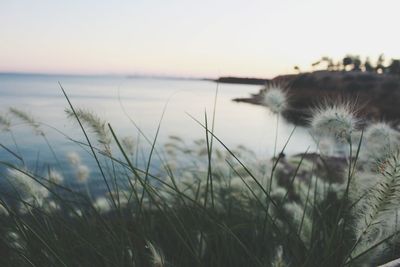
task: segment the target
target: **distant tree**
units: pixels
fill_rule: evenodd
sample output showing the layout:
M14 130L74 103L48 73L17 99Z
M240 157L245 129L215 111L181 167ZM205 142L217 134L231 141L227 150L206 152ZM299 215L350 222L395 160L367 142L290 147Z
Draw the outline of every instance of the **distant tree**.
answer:
M329 71L333 71L335 69L335 65L332 59L328 57L322 57L320 61L321 62L326 62L327 66L327 70Z
M361 63L362 63L359 56L354 56L352 60L353 60L353 66L352 70L355 71L361 71Z
M320 59L319 61L317 61L311 64L313 70L315 70L313 69L321 63Z
M389 73L391 74L400 75L400 60L396 59L392 59L392 60L391 64L387 67Z
M368 58L367 56L365 63L364 62L364 67L366 72L374 72L375 70L375 69L370 62L369 56Z
M316 69L314 68L324 63L324 65L328 71L337 71L341 70L346 71L359 71L372 72L383 73L387 72L391 74L400 75L400 59L392 59L390 66L384 66L385 60L384 54L380 54L374 67L368 56L363 63L359 55L347 55L340 61L334 61L332 58L324 56L319 60L311 64L314 71ZM294 68L297 72L301 73L299 66L294 66Z
M322 63L326 63L326 69L330 71L334 70L335 69L335 65L332 59L328 57L322 57L321 59L313 63L312 62L312 67L314 68Z
M298 72L299 73L301 73L301 71L299 67L300 66L295 65L297 66L294 66L294 70Z
M384 65L383 65L385 60L384 55L385 54L380 54L380 56L379 56L376 64L375 71L378 73L384 73L386 69Z
M347 56L345 57L344 57L342 61L343 69L344 70L346 71L346 67L349 66L353 64L353 60L351 56Z

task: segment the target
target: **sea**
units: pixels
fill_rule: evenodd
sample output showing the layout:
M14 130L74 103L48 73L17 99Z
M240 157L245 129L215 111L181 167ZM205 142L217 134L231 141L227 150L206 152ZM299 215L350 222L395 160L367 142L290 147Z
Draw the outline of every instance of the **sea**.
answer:
M241 145L251 150L261 159L268 159L274 154L275 138L277 132L276 150L280 151L286 143L285 154L291 155L304 152L314 143L307 128L297 127L281 118L276 132L277 116L263 106L234 102L233 98L246 97L259 91L261 87L253 85L221 84L208 80L155 78L144 77L49 75L25 74L0 74L0 114L11 121L10 131L0 131L0 161L4 163L22 164L18 157L23 158L25 165L33 169L39 169L45 166L65 166L68 153L76 152L87 165L95 168L95 163L85 144L86 140L82 130L75 119L67 118L66 111L69 105L61 89L64 89L70 101L75 108L81 108L91 112L112 126L116 135L120 138L130 136L143 147L142 154L145 159L154 141L156 149L162 150L165 144L169 142L171 136L179 137L189 145L196 140L206 138L205 124L207 118L207 126L224 145L231 149ZM29 114L45 135L41 135L27 123L9 113L11 107ZM96 144L96 136L87 128L89 138ZM223 146L215 141L215 148L223 150ZM0 171L7 168L1 163Z

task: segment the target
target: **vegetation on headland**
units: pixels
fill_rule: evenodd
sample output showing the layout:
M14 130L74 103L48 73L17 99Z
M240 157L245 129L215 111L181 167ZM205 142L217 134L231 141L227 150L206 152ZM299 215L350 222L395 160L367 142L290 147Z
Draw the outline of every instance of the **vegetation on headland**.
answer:
M380 54L375 64L371 63L369 56L363 62L359 55L346 55L343 59L335 61L335 60L329 57L323 57L319 60L311 64L312 68L314 72L319 66L318 70L335 71L340 71L344 72L348 71L355 72L359 72L374 73L383 74L400 75L400 59L391 59L390 62L385 64L386 60L383 54ZM240 77L229 76L225 76L217 79L214 81L221 83L231 83L246 84L263 85L272 81L271 79L260 78ZM294 66L294 70L296 70L299 74L302 73L300 66Z
M371 63L370 57L366 57L364 62L361 57L357 55L347 55L340 60L335 61L333 58L327 57L323 57L319 60L311 64L312 68L315 68L319 66L325 66L326 71L352 71L359 72L376 73L385 74L400 75L400 59L394 59L386 60L384 54L380 54L375 63ZM297 66L293 68L301 73L301 69Z
M18 150L18 139L12 146L1 145L9 152L10 160L1 163L8 170L1 175L8 183L8 190L2 187L0 197L0 266L275 266L374 266L399 257L398 212L400 201L400 160L399 155L400 135L388 124L368 120L357 115L348 102L324 103L310 111L310 133L316 141L317 152L288 157L284 156L285 148L275 146L273 159L260 159L245 147L229 148L213 132L213 120L206 115L199 122L199 130L204 131L205 138L192 143L174 136L162 147L139 131L142 137L151 147L150 151L144 150L130 138L120 138L117 129L91 112L73 106L67 97L69 105L67 113L82 130L84 141L73 140L85 153L89 153L98 170L89 170L76 152L68 154L71 177L66 177L58 164L33 169ZM13 134L13 120L22 120L33 129L35 134L45 138L46 134L33 117L13 107L8 114L1 114L0 118L3 134ZM286 92L275 86L270 86L263 93L263 102L275 115L277 122L284 110L290 108ZM106 194L94 195L87 186L90 179L103 184ZM155 158L160 162L156 168L150 167ZM75 180L83 186L71 186L70 180ZM50 151L60 153L48 143ZM274 134L279 133L277 123Z
M283 116L290 121L296 124L305 125L308 119L311 115L309 112L310 108L323 99L329 98L358 99L354 104L362 115L372 119L385 119L397 124L400 117L400 108L397 106L400 101L400 60L392 59L389 64L385 64L384 58L381 54L376 64L372 64L368 58L364 62L357 56L346 56L343 60L336 63L330 58L325 57L313 64L315 66L325 64L327 69L289 75L281 75L265 82L267 87L271 84L277 83L284 84L290 96L290 108L284 112ZM262 104L262 96L264 91L262 88L258 93L249 97L233 99L235 101L256 104ZM260 79L260 83L264 80Z

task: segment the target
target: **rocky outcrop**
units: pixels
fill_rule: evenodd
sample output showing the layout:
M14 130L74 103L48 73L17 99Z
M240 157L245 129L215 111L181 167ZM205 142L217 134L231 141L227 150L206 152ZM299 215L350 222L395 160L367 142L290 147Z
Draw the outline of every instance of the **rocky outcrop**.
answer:
M266 84L273 83L281 84L288 91L290 107L283 115L288 121L301 125L306 123L311 114L312 109L327 100L342 101L349 101L353 104L359 115L367 119L391 121L396 124L400 121L400 77L395 75L348 71L350 72L338 71L318 71L310 73L305 73L294 75L286 75L278 76L273 79L266 81ZM234 101L245 102L255 104L261 104L262 100L263 89L260 89L259 93L249 96L251 97L233 99Z

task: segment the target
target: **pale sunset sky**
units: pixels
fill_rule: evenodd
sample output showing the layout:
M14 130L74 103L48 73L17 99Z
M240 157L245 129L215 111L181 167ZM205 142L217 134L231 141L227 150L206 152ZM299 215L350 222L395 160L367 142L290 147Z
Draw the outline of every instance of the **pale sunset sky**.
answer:
M0 72L25 72L67 74L121 74L166 75L192 77L214 77L229 75L271 78L278 74L291 73L295 64L306 71L312 63L324 55L339 59L348 54L356 54L374 59L382 52L389 58L400 58L399 16L400 1L392 0L371 1L367 0L210 0L195 1L191 0L114 0L70 0L66 1L48 0L0 0Z

